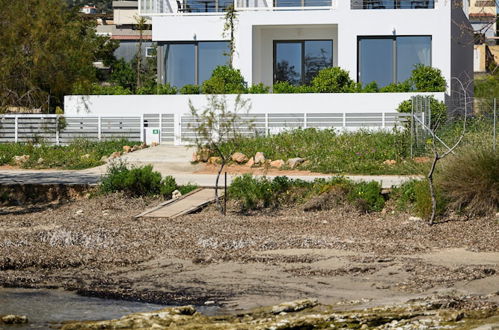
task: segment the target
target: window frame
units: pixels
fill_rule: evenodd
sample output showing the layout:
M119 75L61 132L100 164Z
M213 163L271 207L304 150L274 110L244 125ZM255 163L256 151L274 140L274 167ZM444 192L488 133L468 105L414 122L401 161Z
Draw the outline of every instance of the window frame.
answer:
M432 66L433 52L433 35L376 35L374 36L357 36L357 83L361 82L361 73L360 69L361 57L360 41L363 39L377 39L392 40L392 54L393 58L392 67L392 83L400 83L397 78L398 73L397 38L404 37L425 37L430 38L430 56L429 54L430 61L429 66Z
M315 41L326 41L331 42L331 67L334 67L334 39L298 39L296 40L273 40L273 83L276 84L277 60L277 44L282 43L296 43L301 44L301 52L300 56L301 64L301 72L300 85L305 85L305 53L306 55L305 44L306 42Z
M199 52L199 43L223 43L221 42L227 43L227 46L229 46L229 41L225 40L202 40L200 41L182 41L162 42L160 46L162 47L163 57L161 61L163 66L163 71L162 75L163 75L162 83L167 83L167 70L168 70L166 61L167 57L166 49L168 45L173 45L184 44L194 45L194 66L195 64L194 71L194 85L200 86L199 79L199 59L200 61Z

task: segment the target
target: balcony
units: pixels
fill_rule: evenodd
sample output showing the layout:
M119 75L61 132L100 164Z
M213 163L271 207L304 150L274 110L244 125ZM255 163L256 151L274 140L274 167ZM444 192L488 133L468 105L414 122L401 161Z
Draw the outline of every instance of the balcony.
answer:
M216 15L225 12L227 7L234 4L237 10L265 10L276 11L299 10L328 10L334 7L336 0L234 0L143 0L139 0L139 5L140 15L150 16L159 15L175 15L179 14L186 15Z
M351 8L354 9L433 9L435 4L435 0L351 0Z

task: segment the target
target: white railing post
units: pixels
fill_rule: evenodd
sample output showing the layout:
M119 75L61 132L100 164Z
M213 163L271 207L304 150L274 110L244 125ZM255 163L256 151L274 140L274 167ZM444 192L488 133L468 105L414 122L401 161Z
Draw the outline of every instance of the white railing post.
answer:
M98 140L101 141L102 139L102 122L100 114L97 118L98 118Z
M386 126L386 112L382 112L382 128L385 128Z
M346 114L347 113L343 112L343 128L346 128Z
M60 144L59 123L60 118L59 115L56 115L55 128L55 139L56 145L58 145Z
M304 120L304 127L302 128L307 129L307 113L304 113L303 122Z
M265 113L265 135L266 137L269 136L269 126L268 113Z
M174 137L174 145L181 145L182 141L181 137L182 132L181 121L181 115L177 113L175 113L173 117Z
M159 137L158 141L160 145L161 144L162 132L162 120L163 114L159 114Z
M14 119L14 142L17 143L18 141L18 116L15 116Z
M144 116L142 113L140 116L140 122L139 126L140 130L140 140L143 144L145 140L144 127Z

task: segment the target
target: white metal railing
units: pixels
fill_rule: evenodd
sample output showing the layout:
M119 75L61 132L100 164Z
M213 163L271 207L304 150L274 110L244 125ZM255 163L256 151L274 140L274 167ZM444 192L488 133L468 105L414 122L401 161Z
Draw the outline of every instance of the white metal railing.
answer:
M436 0L351 0L351 9L434 9Z
M335 0L235 0L236 9L241 10L270 10L277 11L300 10L326 10L335 8L336 2Z
M193 119L189 114L167 113L154 113L137 116L67 116L34 114L26 115L6 115L0 116L0 143L29 142L55 144L69 144L73 140L81 138L96 141L125 138L134 141L140 141L145 142L146 130L154 129L159 136L158 140L162 143L181 145L190 143L195 134L192 127ZM342 131L352 131L361 129L380 130L390 130L403 124L412 115L408 114L389 112L365 113L332 112L328 113L251 113L246 116L245 120L251 119L255 130L248 131L248 127L240 126L240 131L249 136L256 134L266 136L298 128L335 129Z

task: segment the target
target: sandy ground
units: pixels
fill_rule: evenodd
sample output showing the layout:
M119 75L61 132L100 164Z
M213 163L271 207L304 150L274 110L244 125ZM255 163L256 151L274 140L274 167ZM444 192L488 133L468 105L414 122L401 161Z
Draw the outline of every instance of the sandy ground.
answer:
M437 294L487 295L499 303L499 219L483 218L470 220L448 219L443 223L430 227L421 221L410 220L407 214L378 213L367 215L345 208L312 213L303 212L299 206L283 210L262 212L248 216L231 213L224 218L212 209L176 219L132 219L135 215L160 201L149 199L127 199L118 195L76 201L65 205L38 206L34 208L0 208L0 285L27 287L59 287L85 294L171 304L203 304L211 300L231 310L245 309L308 297L317 297L322 304L347 304L354 302L369 306L403 302L413 298Z

